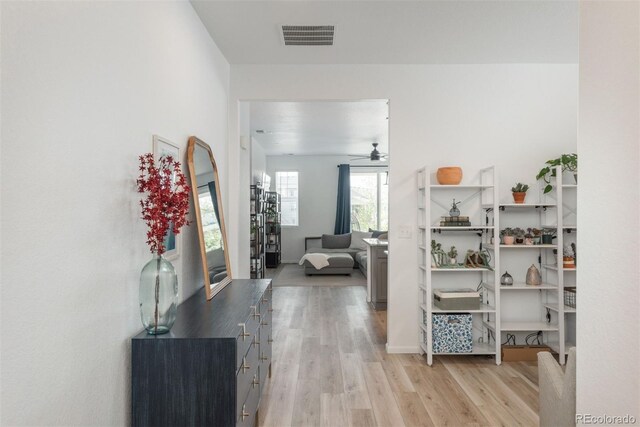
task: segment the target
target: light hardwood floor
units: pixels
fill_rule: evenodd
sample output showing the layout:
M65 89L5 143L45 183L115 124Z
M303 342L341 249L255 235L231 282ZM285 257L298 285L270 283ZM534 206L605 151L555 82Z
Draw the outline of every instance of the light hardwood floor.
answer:
M365 303L365 289L361 287L280 287L273 290L274 326L273 375L266 385L259 411L259 426L391 426L538 425L537 370L535 363L504 363L497 367L492 358L476 357L439 357L431 368L421 355L386 354L384 347L386 340L386 312L375 312Z

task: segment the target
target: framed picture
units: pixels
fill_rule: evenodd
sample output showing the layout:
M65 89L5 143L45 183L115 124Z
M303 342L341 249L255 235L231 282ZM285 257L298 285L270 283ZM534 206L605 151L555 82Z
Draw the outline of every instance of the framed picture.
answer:
M153 135L153 154L156 162L162 158L162 157L171 156L178 161L182 163L182 160L180 156L180 150L178 146L166 139L157 135ZM165 239L164 244L166 248L165 257L168 260L172 260L178 258L181 244L181 235L175 235L170 227ZM174 181L176 178L174 174Z

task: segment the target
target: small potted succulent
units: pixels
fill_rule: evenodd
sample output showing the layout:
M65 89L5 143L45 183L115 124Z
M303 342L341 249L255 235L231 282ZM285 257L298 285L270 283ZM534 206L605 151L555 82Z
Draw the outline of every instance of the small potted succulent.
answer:
M523 204L525 200L527 192L529 188L528 184L518 183L513 187L512 188L512 193L514 201L517 204Z
M522 229L518 227L514 229L515 241L516 244L524 244L525 236L525 231Z
M527 231L524 236L524 244L527 245L533 245L533 229L531 228L527 228Z
M449 252L447 254L449 258L449 264L452 265L457 265L457 259L458 253L456 248L454 247L456 246L451 246L451 248Z
M531 228L530 231L531 229L530 233L532 234L532 240L534 245L537 245L541 243L542 230L535 228Z
M514 230L511 228L506 228L502 230L501 229L500 235L502 239L502 243L506 245L513 245L515 241L515 237Z
M542 233L542 244L553 244L553 237L554 239L556 233L556 229L552 228L543 228Z
M574 254L573 247L570 245L565 245L563 252L563 268L568 269L566 268L571 269L575 268Z

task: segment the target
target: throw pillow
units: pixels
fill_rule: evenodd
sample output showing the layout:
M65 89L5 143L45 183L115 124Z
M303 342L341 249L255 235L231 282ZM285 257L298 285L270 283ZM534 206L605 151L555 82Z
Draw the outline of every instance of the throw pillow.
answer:
M322 234L322 248L329 249L342 249L349 248L351 241L351 233L339 235L332 235Z
M372 238L379 238L380 235L384 233L387 233L387 231L374 230L369 228L369 232L372 232Z
M388 240L388 232L385 232L381 234L378 236L379 241L380 240Z
M372 232L352 231L351 241L350 248L366 250L366 244L363 239L372 237Z

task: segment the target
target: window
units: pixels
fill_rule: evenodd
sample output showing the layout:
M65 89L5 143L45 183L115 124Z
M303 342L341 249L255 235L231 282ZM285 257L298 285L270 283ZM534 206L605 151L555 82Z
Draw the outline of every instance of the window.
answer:
M388 230L388 194L387 171L369 172L360 172L352 170L350 176L351 204L351 227L352 231L368 231L369 229L380 230Z
M299 192L298 181L298 172L294 171L288 171L284 172L276 172L275 176L276 184L276 191L281 195L281 222L283 226L298 226L298 196Z
M203 232L205 243L205 247L206 253L216 249L222 248L222 234L220 228L214 209L211 194L206 186L201 189L198 189L198 197L200 209L203 228Z

